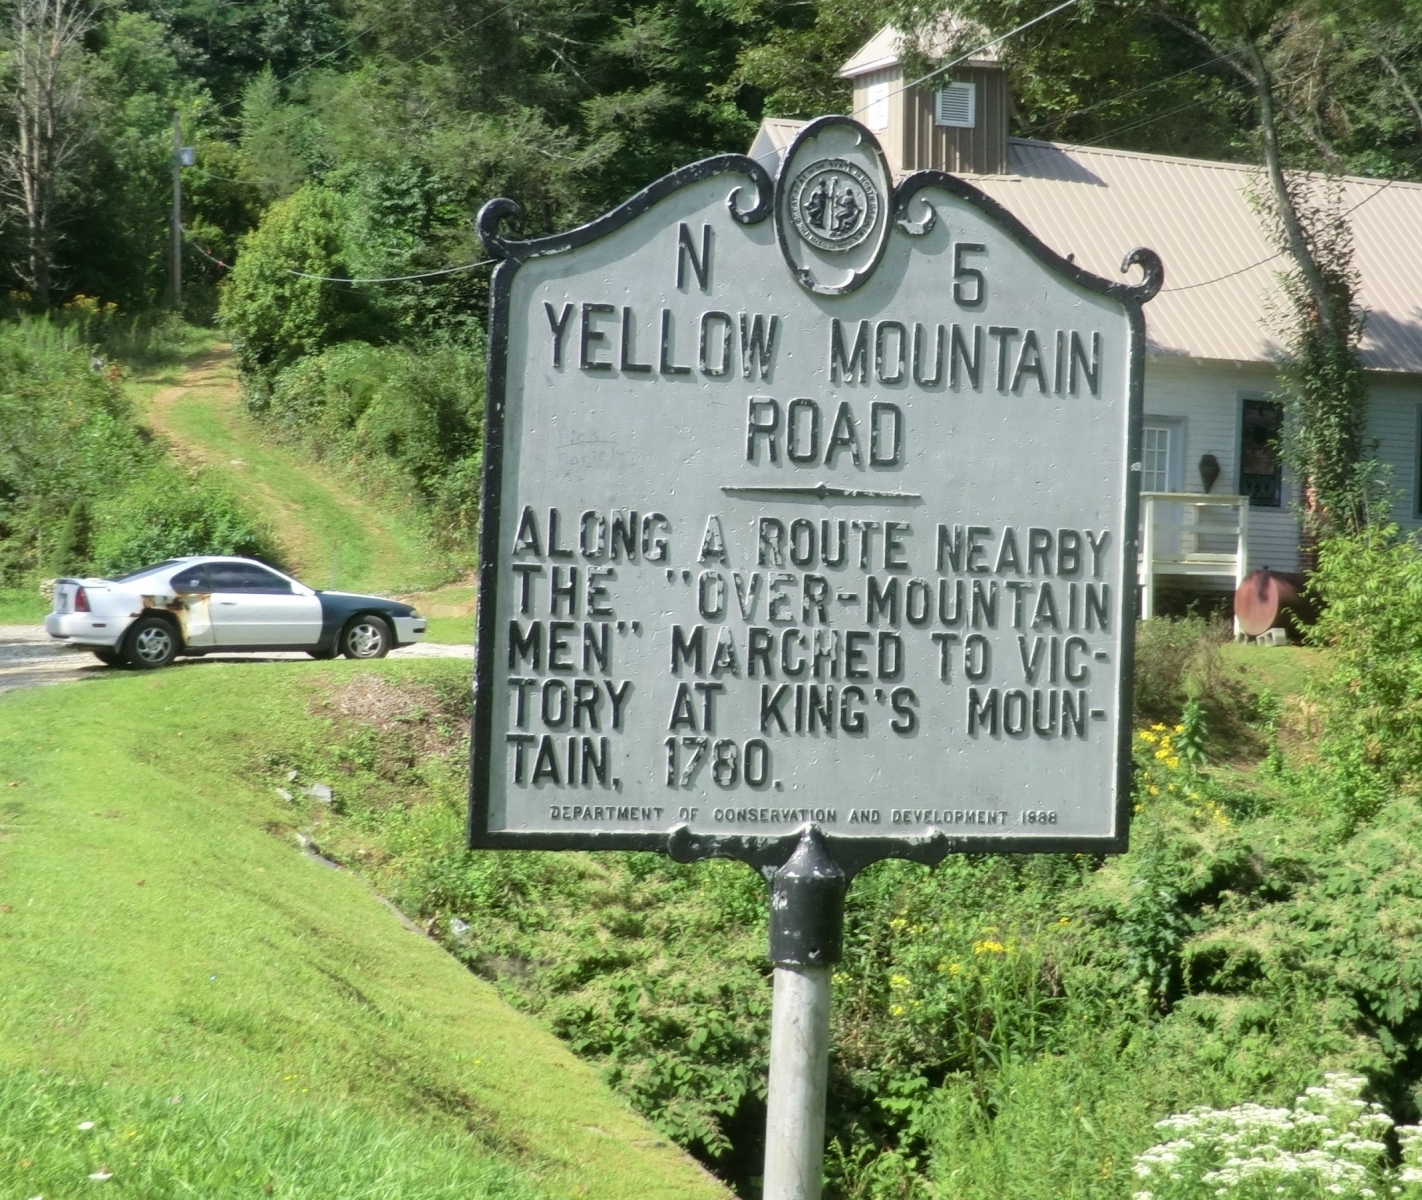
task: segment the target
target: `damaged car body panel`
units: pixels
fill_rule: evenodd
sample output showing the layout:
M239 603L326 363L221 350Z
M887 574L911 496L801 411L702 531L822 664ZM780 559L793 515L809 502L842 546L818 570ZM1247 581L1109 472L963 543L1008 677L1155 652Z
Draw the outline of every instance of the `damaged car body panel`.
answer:
M51 637L92 650L107 662L134 661L129 632L154 616L170 623L178 642L176 653L191 656L224 651L302 650L318 658L342 653L359 658L382 657L389 649L419 641L427 624L409 604L387 598L314 590L276 569L254 560L219 555L170 560L117 580L64 578L56 581L53 610L44 622Z

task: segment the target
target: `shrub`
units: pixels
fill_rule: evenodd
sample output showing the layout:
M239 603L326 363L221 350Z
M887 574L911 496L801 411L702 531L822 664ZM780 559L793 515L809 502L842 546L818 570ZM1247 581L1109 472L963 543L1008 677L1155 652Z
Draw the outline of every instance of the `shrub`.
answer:
M1188 696L1188 680L1195 663L1202 653L1207 653L1214 640L1207 622L1197 616L1175 620L1162 617L1137 623L1134 676L1134 703L1137 721L1169 721L1178 716Z
M120 386L117 368L92 361L93 337L129 335L153 349L181 335L181 327L152 325L153 338L143 341L140 322L120 327L107 307L79 301L57 319L27 318L0 325L0 585L31 582L42 573L120 572L182 553L249 553L273 559L277 553L273 540L247 515L236 498L204 473L179 471L140 427Z
M1137 623L1134 677L1134 710L1137 723L1175 723L1188 710L1190 718L1186 740L1189 755L1200 761L1205 756L1206 734L1218 745L1231 746L1250 738L1248 718L1252 705L1238 677L1230 674L1219 649L1231 636L1227 622L1191 614L1180 619L1158 618Z
M310 183L269 209L258 228L245 238L235 265L221 292L219 319L231 338L242 371L255 394L263 397L278 374L303 356L316 354L326 347L352 338L381 339L380 323L362 290L348 285L328 282L311 276L349 277L342 248L342 201L337 193Z
M1422 741L1415 735L1422 718L1422 544L1415 535L1402 536L1394 525L1366 529L1354 536L1330 538L1321 543L1318 569L1311 583L1315 595L1325 606L1309 640L1331 650L1335 670L1317 693L1324 729L1319 749L1322 771L1313 778L1313 790L1331 804L1345 832L1372 818L1398 791L1416 795L1422 784Z
M92 369L89 353L76 332L43 319L29 318L0 325L0 583L20 583L62 560L71 570L86 561L81 542L88 539L81 518L84 505L92 516L104 499L124 489L158 457L158 450L144 440L113 374Z
M1241 1200L1307 1200L1324 1195L1358 1199L1402 1194L1417 1196L1412 1161L1399 1173L1388 1169L1386 1137L1394 1132L1393 1120L1377 1105L1360 1099L1367 1081L1362 1077L1340 1072L1327 1075L1323 1086L1309 1088L1288 1108L1243 1104L1224 1111L1201 1107L1163 1119L1156 1126L1171 1137L1136 1157L1133 1171L1140 1184L1133 1200L1212 1200L1216 1197L1235 1197ZM1415 1154L1422 1128L1397 1130L1411 1160Z
M254 522L231 493L212 477L184 471L162 461L136 480L128 490L110 501L99 514L93 539L92 564L101 575L119 575L165 559L195 554L227 554L254 557L279 564L280 552L271 533Z

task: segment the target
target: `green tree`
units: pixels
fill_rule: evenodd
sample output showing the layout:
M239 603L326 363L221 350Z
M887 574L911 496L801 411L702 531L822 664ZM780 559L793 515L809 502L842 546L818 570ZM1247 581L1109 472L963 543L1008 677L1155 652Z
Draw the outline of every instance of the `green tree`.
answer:
M243 372L260 392L268 388L278 373L301 357L317 353L326 346L354 338L375 341L384 340L385 331L363 293L344 284L328 282L318 277L349 277L343 245L343 202L337 192L309 183L292 195L274 204L259 227L242 242L241 255L222 293L221 318L230 334Z
M174 111L182 113L187 130L195 131L207 101L199 85L183 77L162 25L144 14L120 12L99 30L101 43L87 66L93 103L94 132L83 168L83 185L66 214L64 257L70 292L97 296L136 311L159 303L166 287L171 191L172 124Z

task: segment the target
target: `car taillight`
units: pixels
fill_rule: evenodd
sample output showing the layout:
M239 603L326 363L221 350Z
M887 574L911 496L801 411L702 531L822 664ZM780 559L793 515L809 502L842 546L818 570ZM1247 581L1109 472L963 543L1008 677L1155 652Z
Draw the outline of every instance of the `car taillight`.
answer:
M85 590L81 585L76 591L74 596L73 611L87 613L91 611L89 601Z

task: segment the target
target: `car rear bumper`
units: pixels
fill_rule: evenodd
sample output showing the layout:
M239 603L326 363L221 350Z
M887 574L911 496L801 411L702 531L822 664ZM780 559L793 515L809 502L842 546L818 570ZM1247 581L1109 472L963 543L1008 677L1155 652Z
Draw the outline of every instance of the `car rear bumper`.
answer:
M130 621L124 618L116 619L88 613L75 613L65 614L49 613L45 619L45 628L50 637L77 645L107 648L113 648L117 645Z
M397 617L393 618L395 637L397 644L402 646L420 641L424 636L427 626L427 622L425 618L417 616L411 617Z

